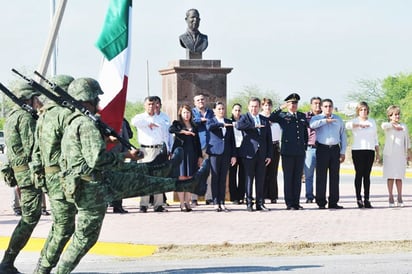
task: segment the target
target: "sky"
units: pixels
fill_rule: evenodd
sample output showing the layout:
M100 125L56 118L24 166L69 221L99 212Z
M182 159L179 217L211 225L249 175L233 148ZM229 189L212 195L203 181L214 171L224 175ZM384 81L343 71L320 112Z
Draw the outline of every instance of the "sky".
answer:
M208 35L209 45L203 55L203 59L221 60L222 67L234 68L227 77L228 97L232 97L247 87L253 86L265 93L274 91L282 98L293 92L300 94L302 102L307 102L313 96L333 99L337 107L342 108L347 101L347 94L358 90L357 81L382 79L386 76L412 72L412 1L404 0L255 0L133 0L132 51L129 78L128 100L133 102L140 101L148 94L161 96L162 84L159 70L166 68L171 60L185 59L185 50L180 46L178 36L186 31L185 12L191 8L199 9L201 20L199 30ZM50 26L50 0L13 0L3 4L0 18L1 42L0 82L6 85L17 78L10 70L14 68L29 73L38 68L47 39ZM101 30L109 0L68 0L58 39L57 74L69 74L75 77L92 77L97 79L102 56L94 44Z

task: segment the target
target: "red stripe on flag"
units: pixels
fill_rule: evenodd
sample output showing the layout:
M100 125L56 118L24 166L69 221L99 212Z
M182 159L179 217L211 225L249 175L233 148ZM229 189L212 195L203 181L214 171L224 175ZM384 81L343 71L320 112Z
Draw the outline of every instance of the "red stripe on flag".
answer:
M107 106L103 109L101 109L99 113L103 122L104 122L114 129L115 131L119 133L122 125L125 109L127 93L128 83L128 77L124 76L123 84L123 88L119 92ZM115 145L110 143L106 146L108 150L112 148Z

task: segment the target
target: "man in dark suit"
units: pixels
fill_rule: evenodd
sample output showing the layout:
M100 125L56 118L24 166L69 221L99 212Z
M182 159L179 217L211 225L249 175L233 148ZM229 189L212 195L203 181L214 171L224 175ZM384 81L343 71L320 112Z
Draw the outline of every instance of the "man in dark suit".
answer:
M256 210L269 211L264 204L263 189L265 174L265 168L271 161L270 155L273 155L273 150L270 126L269 120L264 116L259 114L260 108L260 100L253 96L249 101L248 108L249 112L241 116L239 120L236 124L236 128L243 131L243 140L239 151L240 157L242 157L245 168L247 211L253 211L252 192L253 180L255 180L256 202Z
M285 98L285 103L274 111L269 118L271 121L279 123L282 129L281 149L282 165L284 177L284 190L285 202L288 210L298 210L303 208L300 204L301 180L308 140L308 134L307 129L308 125L305 114L297 111L300 98L299 94L293 93ZM282 108L287 108L287 112L282 112Z

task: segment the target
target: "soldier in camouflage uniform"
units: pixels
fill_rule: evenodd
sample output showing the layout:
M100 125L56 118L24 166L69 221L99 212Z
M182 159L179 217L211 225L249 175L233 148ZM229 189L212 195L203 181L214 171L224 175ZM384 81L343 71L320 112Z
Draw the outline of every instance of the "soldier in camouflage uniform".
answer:
M41 189L36 186L32 178L32 173L29 166L34 145L34 133L36 125L36 121L33 116L19 106L16 106L9 114L4 125L5 137L5 141L7 148L7 156L9 164L13 168L18 187L20 188L21 194L22 217L14 230L0 266L0 273L4 274L19 273L14 266L14 262L21 249L25 246L31 235L41 216L41 210L42 194ZM33 88L24 81L19 81L11 90L18 98L35 109L41 108L41 103L37 97L41 94L34 91Z
M193 178L185 180L179 180L175 178L164 178L151 176L146 174L155 174L149 169L147 164L138 164L134 162L129 164L124 162L125 157L136 160L138 151L133 149L127 152L119 154L104 150L106 145L100 131L91 120L76 110L69 119L62 141L62 150L63 186L66 194L72 196L78 210L77 223L71 242L62 256L57 268L57 274L69 273L77 266L81 259L96 242L98 238L108 202L124 198L173 191L172 190L193 192L198 183L206 180L209 169L209 163L206 159L202 167ZM70 85L68 91L75 99L82 102L83 106L93 113L97 112L98 97L102 92L98 82L90 78L80 78L73 81ZM175 164L173 168L177 169L182 159L181 157L179 163Z
M40 110L39 118L36 125L35 146L32 165L38 176L45 177L45 184L44 188L48 195L52 214L52 226L42 250L40 258L36 269L33 273L40 274L50 273L51 269L56 266L64 247L69 240L75 229L75 222L76 208L73 202L67 201L60 183L60 178L59 174L60 170L59 161L61 153L61 141L68 117L73 113L69 108L62 107L52 101L48 101ZM67 92L68 85L75 79L67 75L58 75L51 80Z

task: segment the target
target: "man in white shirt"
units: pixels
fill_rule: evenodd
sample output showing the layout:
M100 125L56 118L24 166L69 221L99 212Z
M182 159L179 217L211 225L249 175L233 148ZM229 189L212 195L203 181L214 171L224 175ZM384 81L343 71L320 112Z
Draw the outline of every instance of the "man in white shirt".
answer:
M159 115L156 115L156 99L153 95L145 98L144 103L145 112L138 114L131 119L131 124L137 128L137 137L140 144L140 149L144 154L144 158L138 162L149 162L162 152L163 144L165 142L164 137L164 123ZM168 212L163 206L163 194L156 194L154 197L154 202L153 204L155 212ZM140 200L140 212L146 213L149 205L150 196L143 196Z

